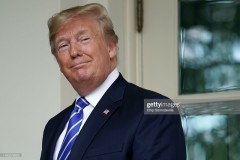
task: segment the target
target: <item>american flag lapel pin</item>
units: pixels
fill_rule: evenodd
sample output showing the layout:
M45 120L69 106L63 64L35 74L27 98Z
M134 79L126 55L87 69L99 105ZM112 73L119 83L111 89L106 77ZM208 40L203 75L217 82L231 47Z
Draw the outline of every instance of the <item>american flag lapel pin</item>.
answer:
M108 115L109 112L111 112L107 109L106 108L103 112L103 114Z

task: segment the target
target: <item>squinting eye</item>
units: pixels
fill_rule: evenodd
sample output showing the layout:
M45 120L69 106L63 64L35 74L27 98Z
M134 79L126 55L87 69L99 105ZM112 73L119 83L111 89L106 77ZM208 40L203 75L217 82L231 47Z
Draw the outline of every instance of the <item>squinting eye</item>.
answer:
M58 47L58 52L61 52L67 49L69 45L70 44L67 44L63 43L65 44L60 44Z
M82 41L85 41L91 39L87 37L88 38L83 38Z
M81 43L87 43L90 39L90 37L80 37L79 39Z

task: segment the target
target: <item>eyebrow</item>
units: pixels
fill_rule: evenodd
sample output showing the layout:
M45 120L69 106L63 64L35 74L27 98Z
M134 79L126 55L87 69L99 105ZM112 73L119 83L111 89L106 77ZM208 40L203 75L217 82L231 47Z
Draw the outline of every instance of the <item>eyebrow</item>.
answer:
M75 35L75 37L78 37L85 34L89 33L90 32L86 29L82 29L78 31ZM63 36L65 35L61 36L59 37L61 38L56 38L55 43L56 45L63 41L67 41L65 37Z
M87 35L91 35L88 30L84 29L86 30L81 30L78 32L77 33L75 36L78 37L82 35L89 34Z
M58 45L60 42L67 41L66 38L62 38L64 37L57 39L56 38L55 45Z

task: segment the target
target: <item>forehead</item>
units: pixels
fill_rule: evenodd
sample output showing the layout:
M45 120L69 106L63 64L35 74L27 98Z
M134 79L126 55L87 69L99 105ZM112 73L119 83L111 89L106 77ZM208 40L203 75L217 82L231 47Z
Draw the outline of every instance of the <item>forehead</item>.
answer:
M75 19L70 21L66 23L61 27L59 29L55 36L55 41L64 37L66 38L69 37L84 34L91 34L96 35L101 33L100 26L97 20L87 18L84 18L80 19Z

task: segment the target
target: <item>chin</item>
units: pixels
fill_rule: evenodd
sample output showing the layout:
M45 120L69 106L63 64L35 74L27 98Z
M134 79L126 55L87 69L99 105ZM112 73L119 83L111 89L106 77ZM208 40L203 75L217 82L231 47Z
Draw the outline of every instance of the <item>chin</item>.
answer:
M90 80L92 76L86 73L80 73L82 74L79 73L75 75L74 79L78 82L85 81L89 81Z
M77 82L78 83L82 81L84 81L89 80L90 76L88 74L84 73L81 73L77 72L79 73L65 75L65 76L71 84L72 82L75 83Z
M90 79L89 76L85 75L79 75L75 77L74 76L75 81L79 82L89 80Z

